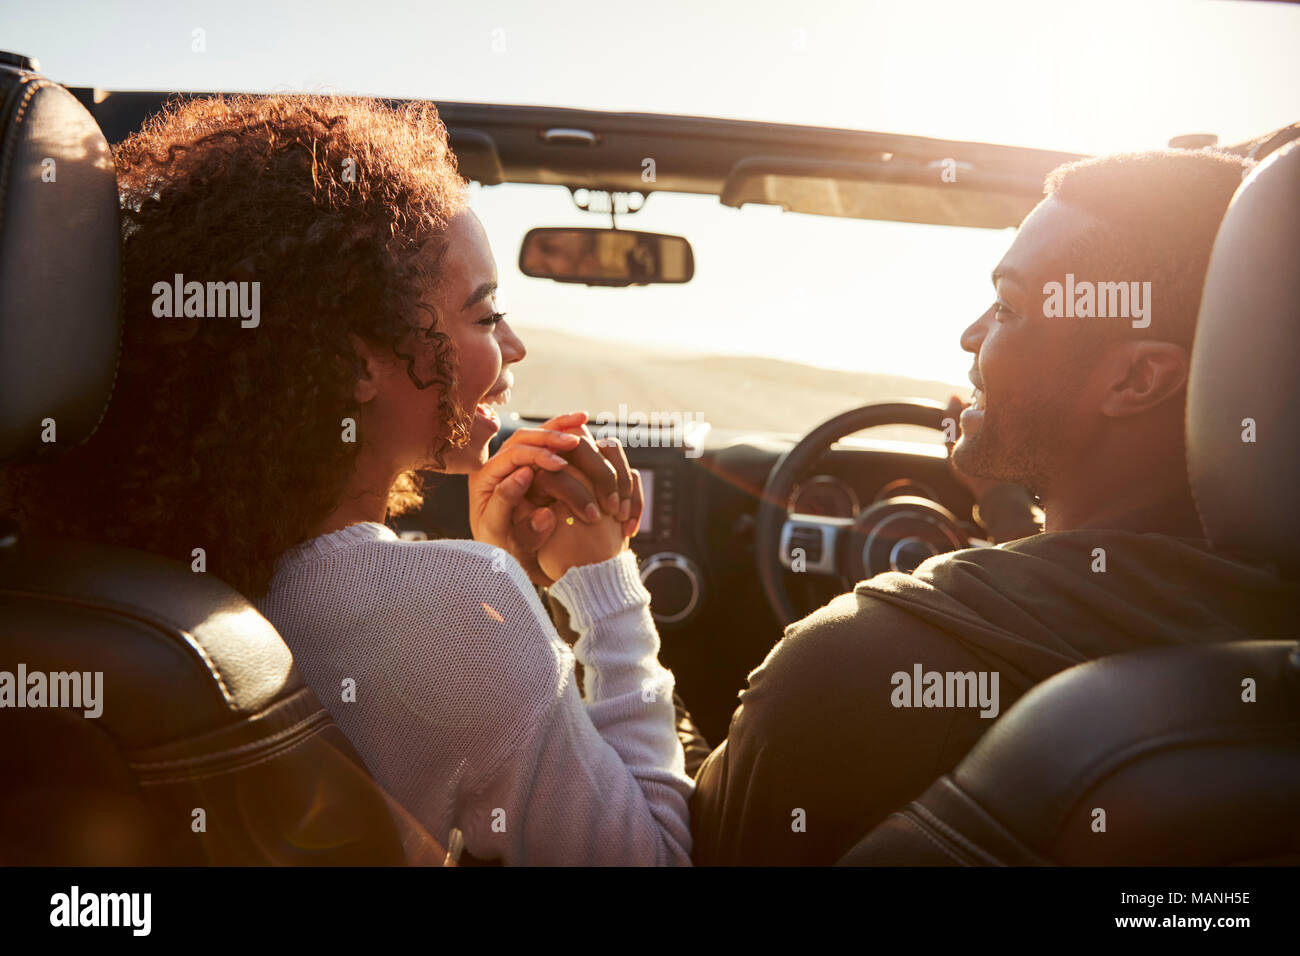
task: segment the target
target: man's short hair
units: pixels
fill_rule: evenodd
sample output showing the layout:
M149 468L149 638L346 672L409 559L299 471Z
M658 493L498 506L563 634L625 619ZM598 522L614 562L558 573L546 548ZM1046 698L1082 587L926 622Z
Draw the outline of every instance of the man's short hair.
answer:
M1110 327L1128 329L1134 334L1191 347L1204 281L1215 236L1231 199L1252 164L1238 156L1216 152L1173 149L1105 155L1065 164L1050 172L1044 183L1044 194L1096 216L1103 225L1074 249L1091 270L1111 281L1150 281L1153 302L1151 326L1134 330L1128 323Z

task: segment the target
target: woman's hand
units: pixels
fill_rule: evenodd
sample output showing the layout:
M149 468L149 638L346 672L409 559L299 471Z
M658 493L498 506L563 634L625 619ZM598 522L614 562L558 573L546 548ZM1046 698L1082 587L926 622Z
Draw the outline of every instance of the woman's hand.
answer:
M639 524L642 502L640 474L628 467L623 449L617 441L607 440L599 443L600 452L620 476L620 485L625 480L630 488L632 502L629 506L630 518L625 523L617 515L601 517L597 522L587 523L580 522L566 503L555 505L558 518L556 528L536 555L542 572L553 581L560 579L571 567L602 563L626 549ZM591 484L585 473L576 472L573 478L586 486Z
M554 418L539 428L520 429L514 432L497 453L481 468L468 476L469 520L474 539L501 547L516 558L535 583L548 584L536 562L536 551L554 529L557 518L551 509L538 507L523 500L537 472L548 474L562 471L570 465L558 453L570 452L582 442L581 436L562 429L582 426L587 419L584 412Z
M539 566L536 554L557 527L557 507L566 507L562 517L589 524L602 520L602 512L621 521L628 537L635 533L643 509L638 480L633 478L621 448L613 441L617 454L597 448L585 426L587 413L577 412L555 417L538 428L518 429L482 468L469 476L469 506L471 530L475 539L497 545L513 555L535 584L546 586L554 582Z

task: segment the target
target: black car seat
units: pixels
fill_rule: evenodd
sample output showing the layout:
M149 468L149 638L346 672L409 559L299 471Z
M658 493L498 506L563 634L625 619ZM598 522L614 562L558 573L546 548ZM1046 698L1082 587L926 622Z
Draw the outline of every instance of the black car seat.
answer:
M1030 691L993 726L954 770L869 833L840 862L847 865L1242 865L1300 864L1300 646L1272 641L1157 650L1104 658L1063 671ZM1219 231L1208 271L1192 359L1186 422L1189 477L1207 537L1217 549L1269 563L1289 581L1300 576L1300 463L1296 423L1300 413L1300 268L1300 142L1292 142L1262 162L1239 187ZM1255 442L1242 441L1248 418L1254 421Z
M151 554L69 540L27 539L10 522L0 535L0 865L207 864L394 864L441 861L436 844L388 799L296 670L288 647L246 599L215 578ZM118 197L111 151L95 121L68 91L38 73L32 60L0 53L0 462L13 464L86 440L100 420L111 394L118 354L120 283ZM96 717L85 707L29 706L25 676L38 675L70 692L72 684L54 675L103 674ZM52 419L57 442L41 441Z

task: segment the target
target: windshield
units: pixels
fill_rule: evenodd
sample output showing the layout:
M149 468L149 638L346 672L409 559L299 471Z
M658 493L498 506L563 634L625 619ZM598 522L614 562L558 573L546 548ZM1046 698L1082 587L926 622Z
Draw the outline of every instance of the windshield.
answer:
M717 428L744 428L801 433L837 413L874 401L908 397L946 398L954 391L968 393L971 356L960 349L957 337L992 301L990 274L1014 232L801 215L765 206L726 207L715 197L655 192L637 214L618 217L621 227L685 235L695 248L695 276L688 284L619 288L591 287L524 276L517 267L518 250L525 231L536 225L608 225L610 218L578 210L564 187L508 184L471 190L471 204L488 230L500 271L500 303L529 352L518 368L510 410L539 418L571 409L618 413L618 405L645 412L689 413Z

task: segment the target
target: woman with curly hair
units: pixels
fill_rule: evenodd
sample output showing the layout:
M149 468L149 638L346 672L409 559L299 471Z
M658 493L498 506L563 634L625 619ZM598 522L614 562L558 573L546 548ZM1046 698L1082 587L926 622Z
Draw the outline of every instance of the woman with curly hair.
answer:
M488 461L488 443L499 427L492 405L504 399L525 349L495 306L496 270L483 228L468 207L444 127L429 104L394 108L363 99L312 96L234 97L174 102L116 149L124 235L124 337L115 394L97 434L54 465L38 466L13 479L26 530L85 536L169 555L222 578L254 600L292 649L297 666L378 779L444 846L458 829L473 856L511 863L689 863L687 803L692 788L674 726L673 677L657 662L658 640L628 540L640 518L640 483L617 444L593 447L580 412L516 434ZM417 469L469 474L473 540L404 541L383 522L420 504ZM549 585L579 637L571 650L558 636L532 585ZM584 691L575 682L575 657L584 666ZM584 509L599 487L603 508Z

